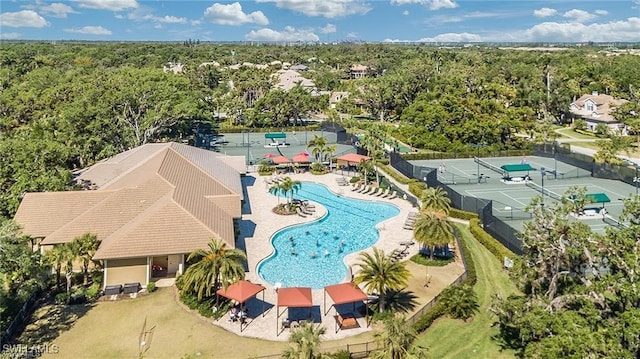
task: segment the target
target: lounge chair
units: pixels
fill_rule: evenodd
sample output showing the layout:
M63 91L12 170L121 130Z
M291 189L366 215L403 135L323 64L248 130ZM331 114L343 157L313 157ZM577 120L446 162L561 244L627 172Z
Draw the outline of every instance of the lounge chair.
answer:
M357 183L353 186L352 191L356 192L354 191L356 191L360 189L361 188L361 184L359 183Z
M370 190L370 186L366 185L363 185L359 191L357 192L359 193L363 193L369 190Z
M387 198L391 200L392 199L394 199L398 197L397 192L394 190L390 196Z
M376 193L376 197L382 197L387 191L386 189L380 188L377 194Z
M381 197L382 198L388 198L391 194L391 190L392 189L388 188Z
M305 217L307 216L307 213L306 215L301 207L297 207L296 209L296 213L300 216L304 218Z

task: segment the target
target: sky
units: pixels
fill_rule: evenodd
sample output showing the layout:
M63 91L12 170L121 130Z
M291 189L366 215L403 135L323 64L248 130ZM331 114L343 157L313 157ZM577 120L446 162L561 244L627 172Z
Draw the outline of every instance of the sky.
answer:
M192 1L130 0L68 0L62 1L28 0L0 0L0 38L7 40L172 41L196 40L217 42L230 41L321 42L326 43L346 41L387 42L471 43L476 42L640 42L640 0L614 1L573 0L553 1L506 0L498 1L460 0L260 0L223 2L199 0Z

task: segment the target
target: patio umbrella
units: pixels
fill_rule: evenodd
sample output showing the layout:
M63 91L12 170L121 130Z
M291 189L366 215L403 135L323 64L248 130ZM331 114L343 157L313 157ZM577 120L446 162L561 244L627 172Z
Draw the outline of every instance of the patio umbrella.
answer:
M283 156L276 156L278 157L273 157L272 160L275 164L289 164L290 162L290 161L287 157Z
M295 163L309 163L310 161L308 154L304 153L300 153L294 156L293 155L292 161Z
M264 157L264 158L268 158L270 159L278 156L272 153L267 153Z

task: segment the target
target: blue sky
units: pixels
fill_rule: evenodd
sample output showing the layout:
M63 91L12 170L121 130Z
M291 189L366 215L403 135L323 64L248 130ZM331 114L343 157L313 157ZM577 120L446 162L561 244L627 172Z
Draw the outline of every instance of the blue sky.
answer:
M202 41L312 41L326 42L347 41L388 42L408 41L441 42L640 42L640 0L616 1L532 1L520 0L498 1L460 0L263 0L224 2L198 0L194 1L89 0L44 1L0 0L0 38L5 39L52 40L170 41L183 41L187 39L198 39Z

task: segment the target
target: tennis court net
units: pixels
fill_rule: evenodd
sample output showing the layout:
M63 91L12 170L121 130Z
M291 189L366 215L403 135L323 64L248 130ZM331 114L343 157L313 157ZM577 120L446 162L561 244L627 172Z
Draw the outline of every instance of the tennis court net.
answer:
M535 190L547 196L557 200L560 201L562 200L562 196L554 192L542 187L531 181L526 181L526 186Z
M477 157L474 157L474 162L479 164L500 174L504 176L506 175L506 171L499 167L485 161Z

